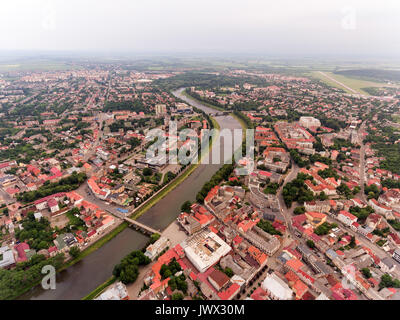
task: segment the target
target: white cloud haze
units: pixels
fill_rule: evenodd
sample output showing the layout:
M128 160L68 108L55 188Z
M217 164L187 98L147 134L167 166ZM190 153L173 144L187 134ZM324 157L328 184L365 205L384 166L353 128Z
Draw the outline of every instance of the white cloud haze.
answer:
M84 51L177 52L199 53L204 52L238 53L343 54L400 55L399 33L400 29L400 0L371 1L367 0L354 1L332 0L281 0L277 1L255 0L240 1L236 0L112 0L108 1L98 0L51 0L47 1L23 0L1 0L0 5L0 25L1 29L0 50L61 50Z

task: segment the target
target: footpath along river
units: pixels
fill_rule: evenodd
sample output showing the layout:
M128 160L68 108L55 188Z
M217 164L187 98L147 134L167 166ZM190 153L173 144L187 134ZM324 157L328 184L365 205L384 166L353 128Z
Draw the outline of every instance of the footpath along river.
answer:
M57 274L56 290L44 290L40 285L34 288L18 299L61 300L80 299L85 296L106 280L111 276L113 267L126 255L131 251L141 249L148 242L148 237L130 228L126 228L110 241L74 265ZM197 193L202 187L222 165L222 164L200 164L192 174L162 199L139 218L138 221L147 225L155 229L163 230L176 219L180 211L180 207L186 200L194 201ZM206 112L212 116L219 112L182 94L183 88L173 92L174 95L191 105ZM229 115L225 116L214 116L221 129L241 129L241 125L236 119ZM224 141L219 144L214 143L212 152L220 152L220 159L232 157L230 155L223 155L224 144L232 145L232 141Z

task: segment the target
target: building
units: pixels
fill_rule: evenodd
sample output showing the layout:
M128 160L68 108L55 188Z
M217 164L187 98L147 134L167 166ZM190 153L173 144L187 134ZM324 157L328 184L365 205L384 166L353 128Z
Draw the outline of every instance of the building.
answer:
M393 253L392 258L393 256L393 259L400 263L400 249L396 249Z
M338 220L345 224L345 225L349 226L353 224L355 222L357 222L357 217L350 213L344 210L341 210L338 215Z
M156 104L155 107L156 115L165 115L167 113L167 109L165 104Z
M7 246L5 246L0 248L0 268L9 268L15 265L16 262L14 256L13 251Z
M314 201L305 202L304 205L306 211L319 212L329 212L331 208L329 201L318 201L312 200Z
M224 273L216 269L214 269L210 274L207 279L217 291L221 291L221 289L225 287L230 281L230 278Z
M162 252L170 246L170 240L165 237L160 237L156 242L150 245L146 248L146 252L144 253L149 259L153 260Z
M313 117L303 116L301 118L300 116L299 123L300 125L306 128L319 127L321 126L321 122L317 119Z
M70 246L74 245L77 241L73 234L71 233L65 233L67 234L62 234L58 235L56 239L53 240L54 243L59 251L64 251L70 247Z
M98 297L93 300L129 300L129 297L128 292L125 285L121 282L116 282Z
M382 271L385 272L390 272L394 271L394 270L396 266L394 262L391 258L387 257L384 258L380 260L379 266L380 266Z
M326 214L325 214L318 212L307 212L305 213L307 220L308 224L309 223L315 228L321 225L325 222L327 217Z
M274 273L267 275L267 276L262 283L261 287L268 295L271 299L276 300L292 300L293 298L293 292L290 288L286 282L285 282Z
M108 190L102 190L98 185L93 177L92 177L86 181L90 189L96 197L97 197L103 200L109 195L110 191Z
M278 238L269 234L257 226L254 226L252 229L246 232L246 239L255 246L266 253L271 256L278 250L280 246L280 242Z
M204 230L197 233L185 240L182 246L187 257L190 261L196 268L200 272L204 272L210 267L217 263L220 259L231 251L231 247L226 243L216 234L208 230Z

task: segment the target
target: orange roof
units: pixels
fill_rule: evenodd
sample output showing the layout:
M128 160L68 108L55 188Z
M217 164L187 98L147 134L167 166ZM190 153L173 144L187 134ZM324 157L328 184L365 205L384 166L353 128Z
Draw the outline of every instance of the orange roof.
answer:
M209 226L209 230L216 234L218 233L218 231L215 227L211 226Z
M293 286L292 288L293 290L296 294L296 298L301 298L308 289L308 286L301 281L302 280L297 280Z
M238 228L240 228L244 231L242 232L246 232L254 227L259 221L259 219L254 220L256 221L250 220L245 220L241 221L238 225Z
M89 170L90 169L93 167L88 163L84 163L83 166L84 168Z
M338 213L345 216L349 218L350 220L357 221L357 217L350 213L350 212L343 210L342 210Z
M228 300L232 299L233 296L237 293L240 288L240 287L237 283L233 283L224 291L218 293L218 295L221 299L222 300Z
M70 200L78 201L84 198L81 195L74 191L70 191L72 192L69 192L66 194L68 198L72 199Z
M286 263L287 266L296 272L303 266L303 264L299 259L295 258L288 260Z
M291 282L295 283L295 282L300 279L299 278L292 270L290 270L285 274L285 278L288 280L289 284Z
M105 225L109 223L115 219L111 216L109 215L104 219L102 220L102 224Z
M204 200L205 202L209 202L213 197L217 195L219 188L219 186L215 186L215 187L211 189Z
M253 246L250 246L248 249L249 254L261 265L264 263L267 258L266 254L260 251L260 250Z

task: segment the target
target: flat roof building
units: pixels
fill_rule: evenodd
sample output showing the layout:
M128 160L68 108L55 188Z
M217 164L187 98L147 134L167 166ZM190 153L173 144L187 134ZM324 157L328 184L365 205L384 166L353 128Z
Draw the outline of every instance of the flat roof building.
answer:
M199 272L205 272L208 268L217 263L220 259L231 251L231 247L226 243L218 236L214 233L208 230L204 230L195 234L183 242L182 246L187 257L193 265L197 268Z

